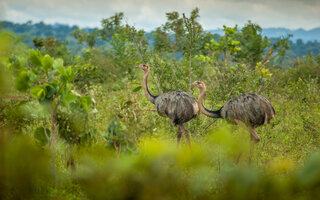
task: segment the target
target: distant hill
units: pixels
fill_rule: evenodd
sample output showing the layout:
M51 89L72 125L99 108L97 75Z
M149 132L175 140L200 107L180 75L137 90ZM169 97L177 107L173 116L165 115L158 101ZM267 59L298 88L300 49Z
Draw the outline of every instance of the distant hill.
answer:
M286 35L291 34L294 36L290 39L294 42L299 39L302 39L303 42L313 41L317 40L316 41L320 42L320 27L318 28L316 28L309 30L300 29L292 30L284 28L264 28L261 33L269 38L278 38L284 36L288 36ZM211 30L208 32L215 33L221 35L223 35L224 34L222 30L221 29L217 29L215 30Z
M70 45L72 46L76 46L77 42L71 34L74 30L78 30L80 28L77 26L71 26L57 23L52 25L48 24L46 24L43 22L36 23L32 23L31 21L24 23L16 23L8 21L0 21L0 28L10 31L22 37L24 43L31 47L34 47L32 41L34 37L47 38L45 37L51 36L60 39L61 41L65 41L68 40Z
M295 41L298 39L302 39L304 42L318 40L316 41L320 42L320 26L319 28L315 28L308 31L303 29L292 30L283 28L269 28L263 29L263 34L267 36L268 37L277 37L284 36L288 34L292 34L293 35L292 40Z
M57 23L52 25L41 22L37 23L32 23L31 21L24 23L15 23L7 21L0 21L0 28L10 31L22 37L23 39L22 41L32 48L34 48L33 41L32 41L34 37L46 37L51 36L59 39L62 41L68 40L68 48L75 52L82 48L83 46L78 44L77 41L71 34L74 30L80 29L78 26L71 26ZM289 53L290 57L293 58L311 54L312 53L316 55L320 54L320 28L316 28L308 31L302 29L292 30L284 28L263 28L263 34L269 38L278 38L282 36L287 36L287 34L292 34L293 36L290 43L291 49ZM153 45L154 41L152 35L153 32L147 32L146 36L151 46ZM218 30L208 30L212 33L216 33L220 35L224 34L222 30L216 29ZM96 30L91 28L87 28L86 31L89 32ZM100 46L104 43L99 43Z

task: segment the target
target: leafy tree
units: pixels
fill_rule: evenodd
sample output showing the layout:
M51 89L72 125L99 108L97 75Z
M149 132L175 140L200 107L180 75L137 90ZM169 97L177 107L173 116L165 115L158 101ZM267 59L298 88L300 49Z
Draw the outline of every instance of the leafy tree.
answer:
M262 64L266 64L270 62L275 62L273 63L281 64L286 57L286 54L289 49L289 41L291 34L286 37L275 40L273 42L265 36L262 36L262 28L258 24L254 24L250 20L241 30L238 34L235 35L235 38L240 42L239 47L240 49L236 52L234 60L239 60L249 64L251 69L255 69L258 62L262 62Z
M288 53L290 49L290 44L289 39L293 36L291 35L290 34L285 37L282 37L277 39L273 42L271 46L268 50L264 55L263 60L262 58L262 63L266 64L270 62L271 62L275 65L283 65L283 62L288 60Z
M124 17L123 13L116 13L115 15L109 18L102 20L102 28L100 31L101 39L107 42L107 45L110 55L116 64L132 78L133 75L132 70L132 66L142 62L146 62L148 59L148 43L143 30L138 30L134 27L127 24L122 23Z
M179 13L177 12L172 12L170 13L166 13L167 18L167 22L163 25L162 26L157 28L155 33L153 33L154 43L155 41L154 48L155 50L161 53L170 52L171 56L171 62L175 61L175 56L178 52L179 53L183 54L185 49L185 29L183 17L180 17Z
M163 27L158 27L154 33L152 35L154 39L154 50L162 54L166 54L166 53L171 51L171 56L173 60L174 58L174 51L172 51L172 47L171 44L172 42L170 38L170 34L163 30Z
M256 65L256 63L262 60L265 49L271 45L271 44L266 36L262 37L262 29L258 24L254 24L250 20L241 30L237 36L237 40L240 42L240 47L241 51L238 51L235 57L245 62L249 63L252 69L254 69Z
M236 24L233 28L231 27L224 26L223 25L224 36L219 37L218 41L215 41L213 38L210 42L208 48L217 53L216 54L216 55L220 55L221 53L223 54L224 64L226 67L228 64L228 57L232 57L233 59L233 55L239 51L240 51L239 42L236 38L236 36L238 33L238 28Z
M32 98L38 101L41 105L48 106L50 111L52 140L54 140L55 126L55 116L58 106L64 106L69 107L70 104L75 103L79 104L86 111L91 102L90 97L77 97L72 91L73 86L74 72L71 66L65 67L62 59L54 59L48 55L42 56L38 50L30 50L27 58L29 62L19 62L22 58L12 60L10 64L12 70L16 71L15 88L22 93L26 93Z
M75 30L71 33L74 37L76 39L77 39L79 44L87 43L85 44L90 48L92 48L97 45L98 34L97 30L95 30L91 32L85 32L85 30L84 29L78 30L79 29Z
M188 66L189 88L189 92L191 92L191 87L190 85L192 81L192 76L191 78L192 72L192 58L198 50L199 49L199 45L198 41L200 41L201 35L203 33L203 29L201 25L200 25L198 21L200 16L199 15L199 10L200 9L196 8L191 12L190 18L185 17L184 13L183 15L184 25L187 31L186 35L185 33L186 39L186 49L185 53L186 59L188 62L189 68Z
M123 12L119 12L109 18L104 19L101 21L102 29L99 31L101 35L102 39L106 41L111 39L111 38L115 33L119 33L123 27L122 22L124 15L124 13Z
M68 45L68 41L62 42L59 39L49 36L46 38L42 38L36 37L33 39L33 43L36 48L41 51L42 54L47 54L51 56L52 57L61 58L64 60L65 64L71 64L74 57L68 49L66 45Z

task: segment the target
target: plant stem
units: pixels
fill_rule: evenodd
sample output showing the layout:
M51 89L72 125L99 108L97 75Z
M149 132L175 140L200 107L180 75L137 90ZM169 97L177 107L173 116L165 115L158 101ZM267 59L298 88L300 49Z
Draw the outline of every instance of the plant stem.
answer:
M56 157L55 140L55 113L56 107L53 106L54 98L51 101L50 105L51 119L51 140L50 144L52 157L51 163L52 171L54 176L56 187L57 185L56 167L55 165Z

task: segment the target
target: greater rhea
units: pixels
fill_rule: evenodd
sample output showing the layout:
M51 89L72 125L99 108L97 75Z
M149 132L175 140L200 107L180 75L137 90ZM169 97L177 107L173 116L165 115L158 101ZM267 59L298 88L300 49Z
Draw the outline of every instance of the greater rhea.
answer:
M211 111L204 107L203 102L204 97L206 92L206 88L205 84L201 81L195 81L190 85L199 89L198 105L201 112L205 115L212 118L223 118L230 122L234 124L243 126L247 128L250 133L252 141L259 142L260 138L256 132L255 128L264 124L271 120L275 115L275 111L271 103L264 97L260 95L249 93L243 94L232 99L225 103L219 110Z
M191 95L183 91L173 91L166 93L161 94L157 96L152 95L150 91L147 86L148 76L150 72L150 67L146 64L141 64L136 67L144 71L144 75L142 85L145 94L149 101L155 105L157 109L157 111L160 116L167 117L172 121L174 125L178 126L177 139L177 144L179 145L182 133L183 131L188 141L188 144L191 145L189 133L184 124L194 118L199 114L199 109L198 104L195 98Z

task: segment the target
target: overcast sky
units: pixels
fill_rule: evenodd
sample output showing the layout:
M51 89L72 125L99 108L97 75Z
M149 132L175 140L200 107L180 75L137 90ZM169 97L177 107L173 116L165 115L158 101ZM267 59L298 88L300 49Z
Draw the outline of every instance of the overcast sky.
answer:
M42 21L52 24L57 22L72 25L78 25L81 27L99 27L102 18L107 18L113 15L117 12L124 12L127 22L130 24L148 31L155 29L166 21L165 13L175 11L189 15L191 10L197 6L200 10L200 22L206 30L220 28L224 25L233 26L236 24L242 26L249 20L257 23L264 28L273 27L283 27L293 29L303 28L308 30L316 27L320 27L320 0L0 0L0 19L16 22L25 22L29 20L36 22Z

